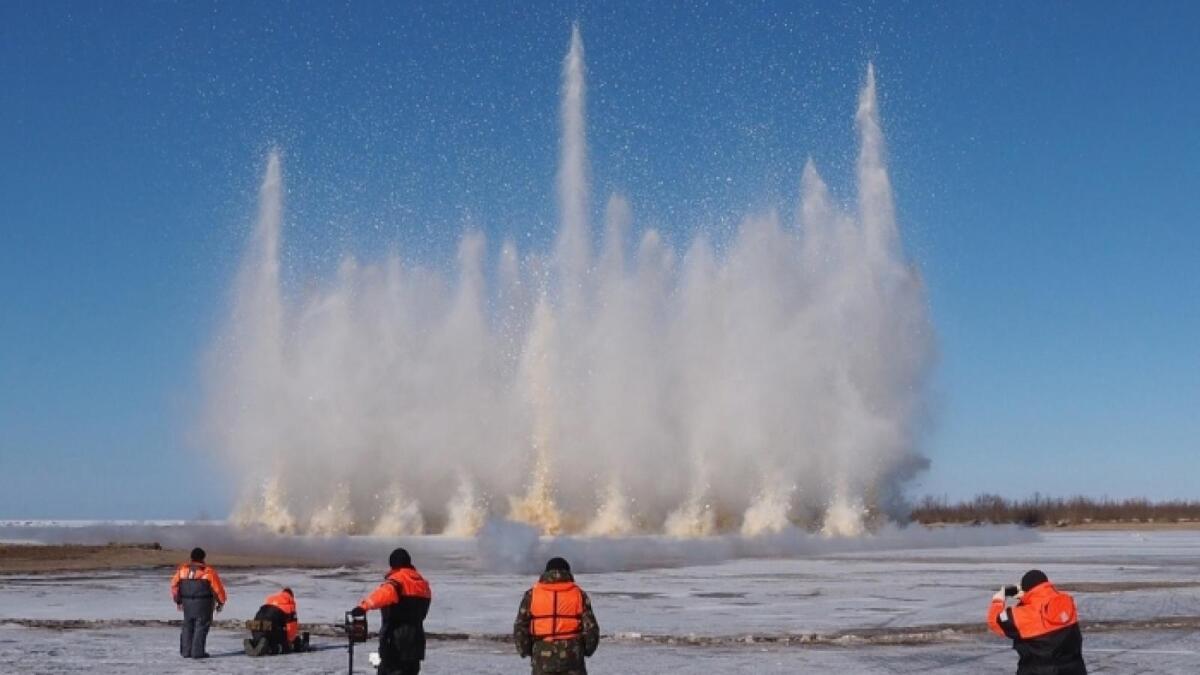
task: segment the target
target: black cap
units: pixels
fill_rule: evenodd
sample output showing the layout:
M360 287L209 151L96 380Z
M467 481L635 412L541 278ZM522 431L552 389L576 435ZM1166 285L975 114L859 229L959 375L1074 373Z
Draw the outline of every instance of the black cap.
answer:
M409 567L412 565L409 553L403 548L397 548L389 555L389 565L393 568Z
M569 573L571 570L568 561L560 557L553 557L546 564L545 571L550 571L555 570Z
M1033 569L1024 574L1021 580L1020 585L1023 592L1028 592L1040 584L1048 582L1048 578L1045 573L1037 569Z
M191 550L190 556L191 560L195 562L203 562L206 557L206 552L201 548L197 547Z
M288 587L283 587L282 592L292 596L294 597L294 594L292 590Z

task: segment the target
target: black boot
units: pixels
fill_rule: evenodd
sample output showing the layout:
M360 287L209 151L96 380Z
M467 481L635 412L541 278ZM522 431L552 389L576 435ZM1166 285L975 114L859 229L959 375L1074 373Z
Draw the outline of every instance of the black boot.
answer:
M270 643L266 637L243 639L244 652L249 656L256 657L263 656L269 653Z

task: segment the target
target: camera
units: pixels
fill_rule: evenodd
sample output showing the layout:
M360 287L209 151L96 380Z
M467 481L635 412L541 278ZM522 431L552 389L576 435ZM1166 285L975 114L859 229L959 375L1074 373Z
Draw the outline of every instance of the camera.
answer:
M1006 585L1004 588L1004 595L1007 597L1014 597L1020 594L1020 587L1013 585Z

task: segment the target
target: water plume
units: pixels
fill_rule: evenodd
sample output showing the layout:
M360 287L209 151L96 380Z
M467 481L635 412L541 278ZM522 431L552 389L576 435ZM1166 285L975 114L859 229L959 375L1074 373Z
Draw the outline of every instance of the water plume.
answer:
M609 483L604 495L601 499L599 509L595 517L588 525L584 533L593 536L603 536L608 537L633 535L637 530L631 513L628 499L624 494L618 481L615 479Z
M277 475L263 480L261 490L257 496L252 495L241 502L232 515L231 520L234 524L242 527L261 526L277 534L294 534L297 530L297 523L287 507L287 499Z
M462 477L458 489L453 498L447 506L447 522L443 532L449 536L466 537L477 535L486 523L487 511L479 501L473 484L468 478Z
M424 521L417 502L408 498L399 486L394 486L386 496L386 500L384 508L371 531L372 535L393 537L420 534L425 530Z
M557 188L560 223L555 259L561 279L561 287L569 308L577 307L589 260L587 150L586 142L585 97L586 92L583 44L578 23L572 27L570 45L562 67L562 77L560 121L562 130L557 181Z
M794 221L774 211L749 215L720 247L701 234L677 251L653 229L638 229L635 205L615 193L604 203L602 235L593 243L588 174L584 48L576 25L562 67L557 199L560 229L549 251L522 251L510 240L499 242L494 260L483 234L468 231L459 244L456 274L444 275L398 255L363 262L347 256L336 275L295 296L285 295L280 278L284 172L279 152L269 154L253 234L234 286L230 315L210 354L207 429L241 488L234 520L284 533L475 534L496 518L518 521L536 533L605 536L658 533L684 539L739 532L750 537L777 535L797 526L838 538L860 534L903 510L903 484L927 464L914 446L933 343L920 276L903 255L888 172L874 68L869 66L854 117L859 139L856 200L843 207L809 159L802 170Z
M791 526L789 512L795 487L780 485L777 475L764 479L764 484L768 485L756 501L745 512L741 527L741 534L750 537L781 532ZM826 519L834 512L832 507Z
M356 530L356 524L354 514L350 502L350 493L349 486L344 483L340 483L334 486L332 497L328 504L313 513L306 532L318 535L334 535Z

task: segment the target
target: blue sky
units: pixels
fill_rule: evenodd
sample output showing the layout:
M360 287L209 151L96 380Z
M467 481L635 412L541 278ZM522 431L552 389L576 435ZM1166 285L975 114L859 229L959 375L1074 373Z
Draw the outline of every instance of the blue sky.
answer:
M658 225L678 244L698 229L723 231L749 210L794 208L801 166L810 154L842 196L852 196L854 101L867 61L875 61L906 248L927 279L940 353L925 451L933 465L912 491L967 498L977 491L1200 498L1200 284L1196 274L1200 243L1200 45L1195 38L1200 12L1192 3L824 3L566 3L515 10L496 3L290 3L8 3L0 11L0 517L186 517L226 513L230 483L196 440L200 360L226 305L227 290L254 212L256 183L269 147L283 148L287 186L287 272L293 281L326 274L345 251L366 255L395 244L409 257L448 262L459 234L468 226L544 246L553 226L558 70L572 20L582 23L589 67L589 132L595 194L629 194L640 225Z

